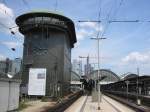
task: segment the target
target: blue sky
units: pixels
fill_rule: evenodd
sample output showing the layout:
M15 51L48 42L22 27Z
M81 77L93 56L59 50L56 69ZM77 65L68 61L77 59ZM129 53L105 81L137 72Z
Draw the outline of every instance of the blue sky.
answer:
M149 68L150 66L150 50L149 46L150 40L150 23L144 21L150 21L150 5L149 7L150 1L148 0L124 0L121 2L119 2L123 0L57 0L57 11L58 11L71 18L75 23L76 29L76 33L78 41L75 47L72 51L72 59L79 59L79 56L85 56L89 55L91 57L96 57L96 46L96 41L90 39L91 37L95 37L98 31L102 33L105 29L107 24L107 19L112 20L140 20L144 22L132 23L111 23L106 31L104 35L107 39L101 41L100 46L100 51L101 59L100 57L101 64L101 68L110 69L120 75L127 72L136 72L136 67L139 66L141 74L150 74ZM0 0L4 3L0 3L0 22L8 27L15 26L14 22L15 18L21 14L34 10L40 9L53 10L55 9L56 0ZM3 59L6 57L13 58L18 57L22 57L22 49L23 37L18 32L15 37L11 35L9 30L0 25L1 30L0 31L0 58ZM100 17L102 21L99 28L98 23L78 23L77 20L97 20L100 7L101 7L101 17ZM96 63L97 60L94 58L90 58L90 63ZM16 48L16 53L10 50L11 46ZM110 17L108 19L107 16L109 13ZM122 3L120 7L119 6L120 3ZM18 29L12 29L16 31ZM83 60L84 64L85 62L84 58Z

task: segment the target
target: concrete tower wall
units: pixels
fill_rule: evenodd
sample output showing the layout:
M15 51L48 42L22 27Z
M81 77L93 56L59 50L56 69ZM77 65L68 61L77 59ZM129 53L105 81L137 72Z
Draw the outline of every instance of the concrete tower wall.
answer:
M64 21L58 22L61 20L54 18L53 21L51 17L46 16L50 16L55 14L47 13L43 13L45 14L39 13L29 13L31 14L26 14L21 16L16 19L16 22L19 26L19 31L25 35L24 45L23 60L23 68L22 81L22 85L26 86L28 85L29 75L29 69L32 68L45 68L47 69L46 80L46 95L49 96L56 97L58 96L67 94L70 90L71 70L71 49L77 38L73 36L72 29L70 25L70 22L72 25L72 20L68 23L62 22ZM60 15L56 15L56 17L59 16ZM63 19L62 16L61 19ZM74 38L75 40L72 39Z

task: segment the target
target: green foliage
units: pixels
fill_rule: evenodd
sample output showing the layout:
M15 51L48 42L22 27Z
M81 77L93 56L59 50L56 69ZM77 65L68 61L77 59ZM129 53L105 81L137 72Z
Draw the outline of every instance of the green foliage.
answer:
M42 97L41 100L43 102L47 102L48 100L48 98L46 97Z
M27 102L25 101L21 101L19 104L19 108L16 110L22 110L28 107L29 106L31 105L27 104Z

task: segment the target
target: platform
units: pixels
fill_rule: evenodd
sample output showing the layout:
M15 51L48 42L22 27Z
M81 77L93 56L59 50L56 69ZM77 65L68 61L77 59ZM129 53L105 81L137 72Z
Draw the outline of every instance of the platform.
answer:
M81 97L68 108L65 112L137 112L128 107L114 100L107 96L103 95L102 96L102 102L100 104L101 110L99 110L97 109L98 105L98 103L96 102L92 102L92 97L90 96L83 96Z

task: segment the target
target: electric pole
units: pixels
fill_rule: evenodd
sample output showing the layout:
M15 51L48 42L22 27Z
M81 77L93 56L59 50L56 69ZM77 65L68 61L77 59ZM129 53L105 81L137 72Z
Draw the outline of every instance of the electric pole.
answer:
M137 104L140 105L139 92L139 73L140 75L139 70L140 72L139 67L137 67L137 81L136 82L137 86L136 84L137 88L136 86L137 90L137 95L136 93L137 100Z
M101 86L99 82L99 79L101 79L101 74L99 73L100 71L100 65L99 52L99 41L103 39L107 39L105 38L100 38L96 37L98 38L90 38L96 40L97 40L97 48L98 62L98 110L102 109L100 108L101 96Z

